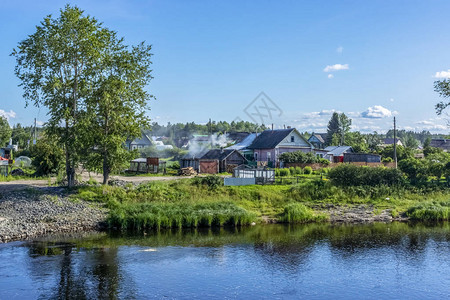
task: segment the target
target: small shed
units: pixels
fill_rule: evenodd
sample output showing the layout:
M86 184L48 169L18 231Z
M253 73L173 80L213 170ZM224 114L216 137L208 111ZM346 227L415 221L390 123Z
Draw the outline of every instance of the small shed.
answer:
M212 174L226 172L233 173L233 169L240 165L245 164L246 160L244 156L236 150L232 149L213 149L204 154L199 160L199 173L208 173Z
M157 173L161 171L161 170L165 172L165 168L166 162L162 162L157 158L151 157L147 157L149 158L138 158L131 161L130 162L130 168L126 171L130 172L143 173Z

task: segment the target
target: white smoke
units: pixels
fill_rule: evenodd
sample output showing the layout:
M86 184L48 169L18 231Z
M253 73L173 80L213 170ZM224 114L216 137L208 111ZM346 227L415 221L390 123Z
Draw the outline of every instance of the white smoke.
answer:
M224 134L212 134L206 139L202 140L198 140L198 138L192 138L189 142L188 151L188 155L193 158L198 158L204 155L208 150L217 148L226 147L231 141L226 138L228 137Z

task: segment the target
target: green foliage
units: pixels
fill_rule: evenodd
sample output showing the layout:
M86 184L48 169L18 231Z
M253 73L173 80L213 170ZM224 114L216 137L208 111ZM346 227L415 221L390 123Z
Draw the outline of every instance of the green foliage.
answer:
M424 204L420 204L416 206L409 208L406 213L407 216L414 220L427 221L440 221L449 220L450 212L450 201L444 201L440 202L437 202Z
M311 167L310 166L306 166L303 170L304 174L308 175L312 174L313 171Z
M404 184L403 174L397 169L380 167L373 168L369 167L362 167L349 164L343 164L330 170L328 176L332 183L338 186L356 186L385 185L392 186Z
M439 93L439 96L447 100L450 96L450 80L446 79L445 80L435 81L434 84L435 91ZM437 115L441 115L444 110L450 105L450 102L446 101L441 101L435 105L435 107Z
M223 185L223 181L221 177L214 175L209 175L205 177L195 177L193 181L193 184L198 185L203 185L207 186L210 189L216 189L221 186Z
M350 146L351 146L355 153L364 153L368 152L369 148L369 146L364 135L363 135L359 132L347 132L345 135L345 145Z
M352 120L350 119L343 113L340 114L336 112L334 112L328 124L327 131L327 144L331 143L333 145L345 145L345 136L349 131L351 126Z
M296 151L294 152L288 152L282 153L279 157L280 161L281 161L285 163L315 163L319 162L319 158L312 152L305 153L301 151Z
M287 168L283 168L279 169L279 176L284 177L292 176L291 175L290 170Z
M412 158L414 157L414 153L411 149L398 145L396 148L397 158L398 162L404 159ZM394 160L394 149L393 145L390 145L380 150L379 153L382 157L382 158L386 158L389 157Z
M209 203L190 205L192 204L181 204L143 203L121 205L111 211L108 221L109 227L117 227L123 229L136 229L153 228L157 229L164 228L185 228L200 227L223 226L237 226L248 225L255 219L255 215L229 202L218 202L214 203Z
M64 154L63 150L55 141L48 137L43 138L38 140L35 145L31 146L31 151L32 165L35 167L37 176L42 176L58 174L63 168L64 162Z
M292 203L285 206L283 213L279 217L278 221L284 223L299 223L318 222L327 220L327 217L323 215L318 215L314 213L314 211L308 208L304 205L299 203Z
M5 147L8 143L11 137L12 131L6 118L2 116L0 116L0 147Z
M179 170L181 166L180 167L180 163L177 161L176 161L174 162L170 165L171 170L172 169Z

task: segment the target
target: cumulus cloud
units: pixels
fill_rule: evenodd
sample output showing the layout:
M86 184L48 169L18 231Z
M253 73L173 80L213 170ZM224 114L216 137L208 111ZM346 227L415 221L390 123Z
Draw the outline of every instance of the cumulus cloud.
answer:
M390 117L398 113L394 111L391 111L388 109L380 105L376 105L371 107L370 107L365 111L361 113L361 116L364 118L383 118Z
M446 71L444 71L436 72L434 76L432 77L437 78L446 79L450 78L450 69Z
M328 77L330 79L334 78L334 75L332 74L328 74L327 78Z
M305 113L302 115L302 119L311 119L320 117L325 116L329 116L333 114L333 113L337 111L333 109L331 110L324 110L317 112L313 112Z
M347 64L335 64L333 65L327 65L324 69L323 71L326 72L332 72L342 70L347 70L349 69L349 65Z
M37 120L39 121L36 121L36 124L39 126L43 126L45 122L41 121Z
M0 116L2 116L8 120L11 118L15 118L16 117L16 113L15 112L11 110L8 112L7 112L4 110L0 109Z
M344 48L341 46L339 46L336 50L337 53L342 53Z

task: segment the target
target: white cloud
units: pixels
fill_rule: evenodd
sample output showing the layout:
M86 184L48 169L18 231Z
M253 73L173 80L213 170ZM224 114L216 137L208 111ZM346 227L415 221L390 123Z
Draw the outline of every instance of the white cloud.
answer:
M446 78L446 79L450 78L450 69L446 71L444 71L436 72L434 76L432 77L437 78Z
M39 126L43 126L45 122L41 121L37 120L39 121L36 121L36 124Z
M0 116L2 116L6 118L8 121L10 118L14 118L16 117L16 113L15 112L11 110L9 112L3 111L5 110L0 109Z
M328 74L327 78L328 77L330 79L334 78L334 75L332 74Z
M390 102L394 102L394 98L390 98Z
M324 69L323 71L326 72L330 72L342 70L347 70L349 69L349 65L347 64L336 64L334 65L327 65Z
M376 105L371 107L370 107L365 111L361 113L361 116L364 118L383 118L390 117L398 113L394 111L391 111L388 109L380 105Z
M337 53L342 53L344 48L341 46L339 46L336 50Z

